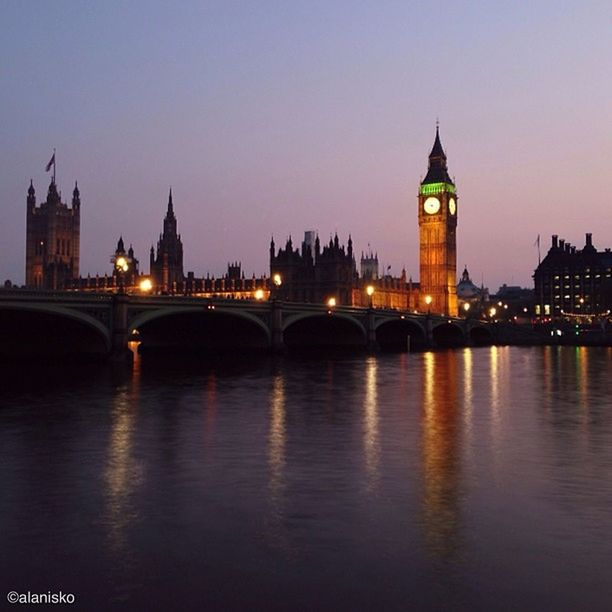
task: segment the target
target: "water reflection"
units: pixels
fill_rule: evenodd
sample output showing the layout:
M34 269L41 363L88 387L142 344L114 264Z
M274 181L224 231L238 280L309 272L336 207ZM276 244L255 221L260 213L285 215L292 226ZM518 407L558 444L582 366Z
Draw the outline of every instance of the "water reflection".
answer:
M466 441L469 445L472 424L473 412L473 350L470 348L465 348L462 353L463 361L463 417Z
M270 508L267 523L270 544L287 552L290 548L288 534L285 523L286 513L286 479L285 475L286 459L285 455L286 439L286 430L285 381L282 373L276 373L273 377L269 404L268 459L268 500Z
M435 557L442 560L453 556L460 545L459 488L459 479L460 473L458 439L460 425L458 417L456 354L451 351L437 353L429 352L424 354L423 406L422 419L422 439L424 480L423 507L425 535L428 548Z
M364 448L366 471L367 490L371 492L377 487L379 476L380 448L379 439L377 392L377 359L371 355L366 362L365 388L364 401Z
M282 500L282 495L284 488L285 446L285 394L284 379L281 373L277 373L273 379L272 389L270 401L269 429L268 438L268 458L270 479L269 486L273 505L277 508Z
M106 484L106 516L108 532L108 538L111 549L116 552L124 552L126 545L126 530L130 523L136 519L137 515L132 499L135 488L140 482L142 478L142 469L132 454L132 439L136 423L136 412L138 404L138 393L131 394L125 386L116 392L113 403L112 422L106 465L104 476ZM139 379L138 370L134 380L138 383ZM136 383L135 390L139 389Z

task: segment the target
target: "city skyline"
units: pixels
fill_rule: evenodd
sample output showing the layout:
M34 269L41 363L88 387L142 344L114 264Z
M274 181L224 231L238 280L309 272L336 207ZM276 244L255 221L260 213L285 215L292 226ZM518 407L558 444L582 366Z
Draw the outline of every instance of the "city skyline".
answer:
M536 237L540 234L543 256L554 233L581 247L584 234L591 231L597 248L609 246L612 224L600 186L611 154L609 92L610 41L605 37L607 5L594 3L499 8L493 15L466 3L452 7L405 7L390 3L385 11L342 3L290 6L258 5L247 10L237 4L171 7L148 5L85 7L65 2L53 7L8 4L8 35L0 44L7 61L0 95L6 123L0 178L6 221L2 226L0 277L22 284L25 259L25 196L32 177L39 201L45 197L50 178L43 170L55 146L57 150L57 183L67 201L77 179L82 197L81 275L110 273L108 260L120 234L143 262L160 231L170 185L185 250L185 268L199 275L224 273L228 261L240 260L247 275L266 273L270 235L282 242L289 234L299 243L305 230L316 229L323 240L337 231L343 241L351 234L357 255L370 244L395 276L403 268L418 280L417 194L439 117L442 138L459 194L458 273L467 265L475 281L496 290L502 283L530 286L537 261ZM589 95L589 84L597 82L597 96Z

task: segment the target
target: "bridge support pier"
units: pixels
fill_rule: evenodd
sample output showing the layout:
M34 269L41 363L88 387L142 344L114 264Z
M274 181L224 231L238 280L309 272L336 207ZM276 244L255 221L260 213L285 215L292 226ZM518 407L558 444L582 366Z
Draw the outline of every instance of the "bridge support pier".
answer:
M281 353L285 351L285 347L283 335L282 316L282 303L280 300L274 299L271 305L271 349L273 353Z
M374 310L371 307L368 311L366 320L367 344L366 349L367 347L368 352L376 352L379 348L376 337L375 322Z
M427 348L435 348L435 342L433 334L433 324L431 316L428 313L426 320L425 330L426 334L425 340Z
M134 357L128 347L128 310L129 298L127 294L123 293L118 293L113 296L112 309L112 342L110 358L113 361L125 361L130 360Z

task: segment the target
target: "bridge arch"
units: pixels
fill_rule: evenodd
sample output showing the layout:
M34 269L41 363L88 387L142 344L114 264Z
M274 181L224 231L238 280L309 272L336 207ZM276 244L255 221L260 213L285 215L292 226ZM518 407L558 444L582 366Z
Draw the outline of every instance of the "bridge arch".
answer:
M469 329L468 335L471 343L475 346L487 346L493 344L494 340L492 332L484 326L476 325Z
M436 346L445 347L451 347L464 346L466 343L466 339L464 331L459 325L450 321L444 321L436 324L432 327L432 332L433 340Z
M98 357L106 356L111 350L111 333L109 328L98 319L82 311L54 304L18 303L0 304L0 357L4 358L37 357L43 358L64 357L71 357L79 355L87 355Z
M300 313L288 316L283 322L283 336L285 345L289 348L319 348L340 347L365 348L367 341L367 332L362 322L349 314L333 311L331 312L312 312Z
M410 318L393 317L395 318L386 318L377 320L374 327L376 332L376 340L381 349L386 350L404 350L418 348L425 348L426 344L426 331L423 325L417 320Z
M226 350L245 349L260 349L269 348L271 340L271 333L265 322L255 315L244 310L217 306L211 308L207 305L188 307L169 307L153 309L137 314L128 324L129 335L138 330L142 349L162 349L199 350L221 352Z

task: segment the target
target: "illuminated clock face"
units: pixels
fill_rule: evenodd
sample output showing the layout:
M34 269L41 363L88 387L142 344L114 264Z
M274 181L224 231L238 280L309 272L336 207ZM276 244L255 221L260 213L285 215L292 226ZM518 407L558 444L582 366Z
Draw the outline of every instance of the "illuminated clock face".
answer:
M456 211L456 203L454 198L450 198L448 206L450 214L453 215L455 215Z
M433 214L437 213L440 209L440 201L435 197L428 197L425 201L423 206L424 210L427 214Z

